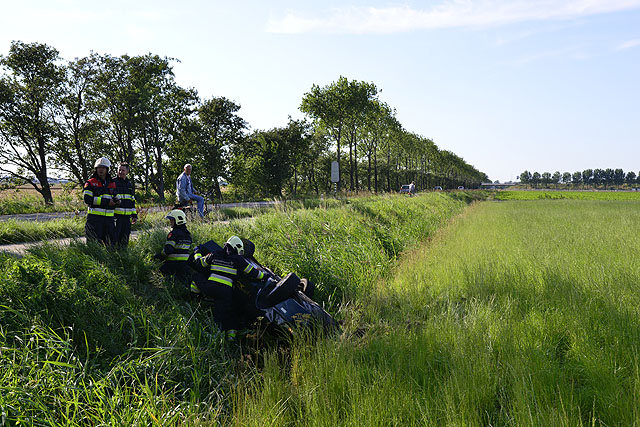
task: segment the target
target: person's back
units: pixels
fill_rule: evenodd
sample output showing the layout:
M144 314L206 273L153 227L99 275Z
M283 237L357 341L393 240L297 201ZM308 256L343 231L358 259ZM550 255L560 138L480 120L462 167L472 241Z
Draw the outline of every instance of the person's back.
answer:
M172 228L168 235L163 249L160 253L156 254L155 258L164 261L159 270L165 275L176 275L180 277L187 278L189 271L187 263L190 253L192 238L190 233L186 226L186 218L183 212L177 209L171 211L166 217L170 222Z

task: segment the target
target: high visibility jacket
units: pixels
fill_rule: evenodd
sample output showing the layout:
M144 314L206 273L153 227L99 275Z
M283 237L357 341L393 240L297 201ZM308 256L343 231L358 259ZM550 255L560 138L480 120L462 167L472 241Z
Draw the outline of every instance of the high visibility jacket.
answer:
M112 199L117 201L116 184L108 175L105 181L100 180L95 173L84 185L83 197L85 202L88 206L88 215L93 215L109 217L113 217L115 206L109 206L109 203Z
M253 266L243 257L236 254L228 254L225 252L211 253L205 256L199 253L194 254L195 261L199 263L204 267L209 267L210 273L208 280L226 285L232 287L237 279L239 273L245 275L254 280L264 280L265 276L264 272L257 269Z
M168 235L163 249L161 253L166 260L167 261L176 262L181 261L186 262L189 258L192 241L191 235L184 224L182 225L176 225Z
M130 216L137 219L137 212L135 204L134 187L130 180L117 177L114 180L116 187L116 194L120 201L120 205L115 208L115 215L121 215Z

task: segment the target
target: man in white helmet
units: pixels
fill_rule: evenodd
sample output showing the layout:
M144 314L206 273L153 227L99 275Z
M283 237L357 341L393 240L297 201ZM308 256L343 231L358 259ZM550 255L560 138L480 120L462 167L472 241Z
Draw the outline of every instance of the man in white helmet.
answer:
M200 217L204 217L204 198L196 194L197 192L194 188L190 177L192 169L192 165L188 164L184 164L184 169L177 179L176 184L176 194L178 203L182 206L184 206L192 200L197 201L197 207Z
M92 176L84 185L83 197L85 202L88 206L88 211L85 228L85 233L87 242L94 241L100 242L108 246L112 244L114 237L114 212L115 208L120 202L116 190L116 185L109 174L109 169L112 163L105 157L98 158L94 165L95 172Z

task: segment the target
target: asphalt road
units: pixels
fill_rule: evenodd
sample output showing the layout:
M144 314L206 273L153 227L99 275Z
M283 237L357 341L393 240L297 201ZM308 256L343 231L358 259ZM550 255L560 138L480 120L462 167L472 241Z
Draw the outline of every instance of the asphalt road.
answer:
M28 214L6 215L0 216L0 221L14 220L27 221L45 221L62 218L69 218L77 216L86 216L86 211L80 212L69 212L47 213ZM0 252L11 253L15 255L20 256L25 253L28 249L43 243L45 241L39 241L35 242L27 242L14 244L0 245ZM239 207L250 208L269 207L274 205L278 202L272 201L261 201L257 202L249 202L235 203L217 204L212 207L216 209L223 208L232 208ZM55 245L66 246L72 241L77 240L81 242L85 242L85 237L78 237L76 238L68 238L47 240L47 242ZM171 209L170 207L149 207L147 211L156 212L167 211ZM134 232L131 235L131 239L135 239L138 233ZM208 206L211 210L211 205Z
M36 213L30 214L0 215L0 222L9 220L32 221L46 221L63 218L71 218L86 215L86 210L71 212ZM209 205L209 210L224 208L232 208L239 207L252 208L267 207L275 205L276 201L260 201L256 202L226 203L221 204ZM156 206L152 207L146 208L149 212L169 211L172 207L163 206Z

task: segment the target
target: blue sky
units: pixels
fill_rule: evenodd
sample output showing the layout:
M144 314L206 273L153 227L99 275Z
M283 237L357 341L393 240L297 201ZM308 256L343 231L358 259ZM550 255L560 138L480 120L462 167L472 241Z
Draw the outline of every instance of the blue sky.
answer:
M11 40L46 43L58 49L65 60L86 56L92 51L114 55L152 53L179 59L173 68L179 84L197 89L202 98L225 96L242 105L239 114L256 130L286 125L288 116L303 118L298 109L302 97L314 84L327 85L341 76L375 83L382 91L379 97L397 110L397 117L407 130L432 138L440 148L453 151L494 180L513 180L525 169L538 172L573 171L591 168L618 168L640 172L640 0L578 0L496 1L445 0L392 2L364 0L311 2L282 0L190 1L127 1L26 0L4 4L0 18L0 54L7 54Z

